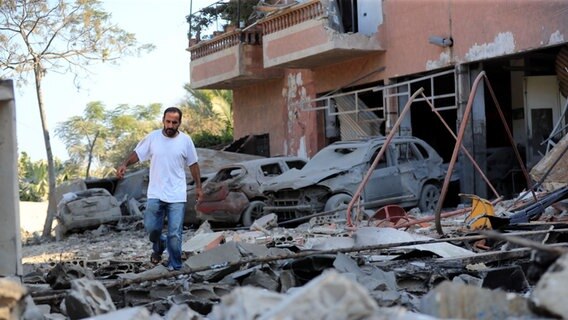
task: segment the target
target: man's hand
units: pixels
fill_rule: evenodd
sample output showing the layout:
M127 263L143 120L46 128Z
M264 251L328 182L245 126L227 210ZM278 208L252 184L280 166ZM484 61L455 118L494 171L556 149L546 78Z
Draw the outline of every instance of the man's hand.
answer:
M200 187L196 187L195 190L196 196L196 200L198 201L202 198L203 194L202 188Z
M117 169L116 175L118 179L122 179L124 176L127 168L126 165L122 164Z

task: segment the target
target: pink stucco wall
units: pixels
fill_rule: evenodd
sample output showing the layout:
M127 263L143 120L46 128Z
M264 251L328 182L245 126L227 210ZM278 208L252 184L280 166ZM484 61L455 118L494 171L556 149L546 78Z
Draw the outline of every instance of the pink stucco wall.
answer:
M459 0L441 1L383 0L384 23L378 28L375 37L386 51L342 62L309 69L285 69L283 78L276 81L262 82L234 90L235 98L235 137L269 132L271 136L271 154L300 154L305 151L309 157L324 145L322 116L312 112L297 113L288 102L299 99L314 98L319 94L347 86L359 85L451 66L461 63L466 63L510 55L546 47L568 43L568 1L560 0L475 1ZM273 44L266 44L268 48L282 52L268 52L272 56L288 55L309 43L318 44L322 38L319 32L298 32L299 38L294 41L288 36L272 40ZM454 47L444 48L428 43L429 36L453 37ZM377 72L381 67L386 67L383 71ZM356 83L352 83L356 79L363 79ZM290 95L291 89L296 94Z

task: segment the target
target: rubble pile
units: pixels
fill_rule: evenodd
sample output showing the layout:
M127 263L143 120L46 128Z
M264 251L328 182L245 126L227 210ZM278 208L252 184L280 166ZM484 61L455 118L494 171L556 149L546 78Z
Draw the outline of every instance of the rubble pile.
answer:
M170 271L163 265L153 265L149 263L150 249L139 221L130 221L70 235L63 242L24 246L24 265L26 273L22 285L7 280L0 283L1 318L12 319L198 319L401 319L468 318L482 319L568 317L563 298L567 292L568 249L566 245L568 225L559 220L567 213L548 208L544 219L521 224L511 224L501 229L498 237L464 227L469 212L444 219L444 226L448 232L443 238L435 234L431 216L406 216L402 222L415 222L411 227L400 228L390 222L384 227L377 226L376 219L362 220L357 226L348 227L342 213L326 217L314 217L294 228L279 227L272 215L256 220L249 229L214 229L206 221L196 230L185 230L183 247L185 262L181 271ZM495 216L505 219L506 211L516 200L510 200L495 207ZM41 249L55 251L53 255L36 253Z
M470 194L471 206L463 206L434 215L391 205L373 211L355 208L349 213L347 207L281 222L276 214L265 215L252 222L248 228L216 228L206 221L185 230L183 236L183 268L177 271L167 270L167 254L161 265L150 263L151 246L144 232L141 217L144 203L126 196L119 202L103 191L78 191L81 197L67 195L61 204L60 222L70 221L58 236L64 236L60 242L30 243L23 248L24 275L21 280L0 279L0 319L213 319L494 319L521 318L525 319L568 318L568 306L564 301L568 293L568 186L556 180L537 192L523 192L514 199L489 201ZM85 217L89 225L77 224L76 217ZM99 207L103 215L98 217L93 207ZM438 222L444 231L442 235L437 228Z

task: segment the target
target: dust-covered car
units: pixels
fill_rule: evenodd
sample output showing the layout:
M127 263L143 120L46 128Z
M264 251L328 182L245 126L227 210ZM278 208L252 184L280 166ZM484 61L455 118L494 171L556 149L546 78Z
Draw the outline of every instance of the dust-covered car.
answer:
M222 168L210 179L203 186L203 197L199 199L196 206L198 219L221 222L237 223L241 222L244 226L250 226L255 219L263 215L264 196L259 190L260 185L274 178L291 169L301 169L307 161L299 157L274 157L247 161L226 166Z
M200 221L197 217L196 206L197 200L196 202L195 181L192 179L187 179L187 201L185 207L184 221L184 225L198 224ZM201 174L201 181L202 185L216 174L214 173Z
M267 199L264 213L276 213L280 221L296 218L315 213L333 210L342 205L348 205L357 189L385 141L385 137L336 142L322 149L300 170L291 170L262 185L261 188ZM417 206L423 211L433 210L436 206L440 193L440 187L448 167L443 164L443 160L433 148L424 141L414 137L394 137L372 174L361 195L366 208L377 208L389 204L395 204L405 207Z

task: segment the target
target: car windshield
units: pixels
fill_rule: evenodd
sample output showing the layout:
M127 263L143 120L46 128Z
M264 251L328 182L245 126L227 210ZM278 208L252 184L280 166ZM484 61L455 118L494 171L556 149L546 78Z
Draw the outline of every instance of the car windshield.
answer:
M368 144L339 144L337 145L331 145L321 150L307 163L304 169L337 167L352 166L362 163L365 159L365 155L368 150Z

